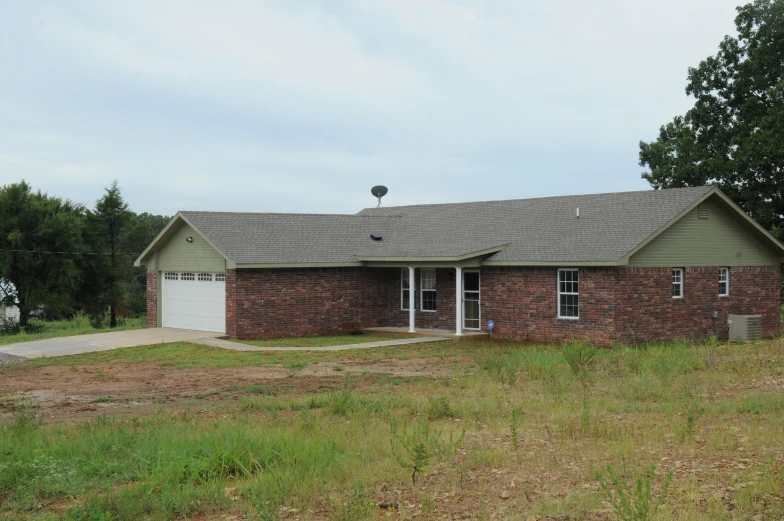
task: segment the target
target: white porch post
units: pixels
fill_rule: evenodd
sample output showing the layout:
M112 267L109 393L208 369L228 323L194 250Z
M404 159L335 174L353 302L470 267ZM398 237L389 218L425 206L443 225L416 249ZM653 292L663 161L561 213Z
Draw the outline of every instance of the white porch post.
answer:
M462 335L462 313L463 309L462 302L462 267L456 267L456 333L454 333L458 336Z
M415 331L415 268L409 266L409 320L410 324L409 328L409 332L414 333Z

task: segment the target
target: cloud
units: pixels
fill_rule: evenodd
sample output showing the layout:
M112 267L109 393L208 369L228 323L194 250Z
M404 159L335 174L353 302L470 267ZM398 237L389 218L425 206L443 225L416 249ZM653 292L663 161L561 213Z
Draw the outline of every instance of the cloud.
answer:
M0 70L6 72L0 91L0 184L26 178L41 189L89 203L116 177L134 209L170 214L180 208L352 212L373 202L367 190L380 182L390 185L389 204L458 201L646 188L637 165L637 141L654 137L659 127L691 104L684 92L686 69L714 52L723 35L733 31L734 2L719 0L601 1L410 0L282 2L182 0L120 2L45 0L12 3L0 22Z

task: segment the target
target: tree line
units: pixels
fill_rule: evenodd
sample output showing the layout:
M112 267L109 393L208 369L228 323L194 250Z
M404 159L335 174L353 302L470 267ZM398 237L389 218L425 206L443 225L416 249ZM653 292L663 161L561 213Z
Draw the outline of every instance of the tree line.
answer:
M115 328L119 316L139 316L146 312L146 269L133 267L133 261L167 224L169 217L147 213L137 214L130 209L115 181L92 208L35 190L23 181L0 187L0 303L19 307L20 325L26 328L32 314L40 310L47 319L68 318L80 312L90 315L93 326L105 323Z

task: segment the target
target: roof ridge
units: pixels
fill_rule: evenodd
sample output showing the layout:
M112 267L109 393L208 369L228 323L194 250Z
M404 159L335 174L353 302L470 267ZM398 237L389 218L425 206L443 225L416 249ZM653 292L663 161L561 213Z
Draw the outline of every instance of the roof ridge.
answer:
M444 203L429 203L410 205L405 205L377 208L364 208L355 215L362 215L362 212L380 209L396 209L447 206L467 205L497 203L507 203L525 201L540 201L556 199L562 199L597 196L622 195L671 192L675 191L700 190L700 193L705 193L716 186L710 185L705 185L698 187L684 187L660 189L637 190L622 192L606 192L587 194L579 194L552 196L524 198L458 202Z
M322 213L305 213L283 212L238 212L216 211L186 210L181 210L176 213L185 215L188 214L200 214L223 215L254 216L287 216L330 217L401 217L401 215L389 214L381 216L364 214Z

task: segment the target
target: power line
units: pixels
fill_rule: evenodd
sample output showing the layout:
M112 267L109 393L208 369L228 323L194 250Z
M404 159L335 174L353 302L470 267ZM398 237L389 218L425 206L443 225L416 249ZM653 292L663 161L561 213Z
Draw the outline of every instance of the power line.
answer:
M109 252L76 252L54 251L35 251L14 249L10 249L0 248L0 251L15 252L20 253L43 254L50 254L73 255L113 255ZM123 255L138 256L138 254L130 253L116 252L115 255Z

